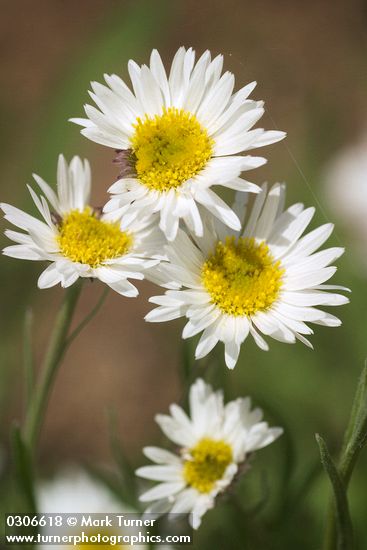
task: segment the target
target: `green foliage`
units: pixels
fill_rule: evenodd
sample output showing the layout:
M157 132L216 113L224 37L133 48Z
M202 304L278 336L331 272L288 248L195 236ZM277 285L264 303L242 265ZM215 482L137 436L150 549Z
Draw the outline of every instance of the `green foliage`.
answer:
M351 411L349 423L346 430L338 467L333 463L328 450L326 444L318 434L316 438L320 449L322 463L333 486L336 515L334 514L333 505L329 509L325 533L324 550L334 550L338 543L338 549L347 550L353 548L352 527L348 506L347 489L358 458L367 440L367 361L360 376Z
M333 489L337 520L338 536L338 550L353 550L353 529L349 509L345 483L341 477L330 455L329 451L325 442L319 434L316 434L316 440L319 446L321 461L328 476ZM325 548L332 550L333 546L327 545Z
M19 491L19 496L24 496L22 511L32 513L36 513L36 503L34 489L34 481L33 462L29 450L23 440L19 426L14 423L12 430L12 449L14 460L14 465L15 475Z

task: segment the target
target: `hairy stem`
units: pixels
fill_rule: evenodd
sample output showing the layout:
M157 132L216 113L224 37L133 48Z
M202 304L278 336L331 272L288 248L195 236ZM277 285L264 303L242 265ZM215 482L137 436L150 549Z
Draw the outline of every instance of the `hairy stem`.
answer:
M82 286L81 282L77 282L65 291L65 297L58 313L56 319L48 348L45 355L40 376L40 379L33 392L33 396L27 412L23 430L23 439L31 454L33 453L42 423L51 390L57 371L66 348L67 337L70 327L75 309L81 290Z

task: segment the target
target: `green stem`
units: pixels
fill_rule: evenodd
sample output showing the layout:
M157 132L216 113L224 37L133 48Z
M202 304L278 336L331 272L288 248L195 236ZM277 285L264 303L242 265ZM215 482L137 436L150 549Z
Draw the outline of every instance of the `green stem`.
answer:
M66 348L68 348L75 339L90 321L98 312L102 306L109 292L110 288L106 287L95 306L91 309L90 313L86 316L69 336L66 341Z
M346 492L354 467L361 452L366 443L367 435L367 362L366 362L358 383L348 426L345 433L342 449L338 465L338 472ZM337 547L337 528L334 499L330 499L327 515L323 546L323 550L335 550Z
M323 543L323 550L336 550L336 535L337 537L336 528L334 502L333 498L330 498L328 508L326 519L326 524Z
M353 527L350 515L347 494L347 487L331 457L329 451L325 442L319 434L314 434L319 447L321 461L325 471L329 478L333 492L334 524L337 524L337 536L330 530L328 530L324 543L330 545L328 548L335 548L336 541L338 550L351 550L354 548L353 539Z
M77 282L65 291L65 296L55 322L49 345L44 359L40 376L40 380L33 393L33 398L29 406L25 421L23 432L23 439L31 454L33 453L43 419L49 396L57 371L59 365L66 349L67 336L82 286L81 282Z

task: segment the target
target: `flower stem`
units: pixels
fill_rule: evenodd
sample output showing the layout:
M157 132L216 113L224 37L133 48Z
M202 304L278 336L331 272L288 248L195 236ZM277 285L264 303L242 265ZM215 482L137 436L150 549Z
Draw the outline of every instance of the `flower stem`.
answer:
M31 454L33 454L36 442L39 434L48 400L58 367L66 349L67 336L82 286L82 282L77 282L65 291L65 296L62 304L56 319L50 341L43 363L39 382L34 390L33 397L30 403L26 417L23 432L23 439Z
M82 331L85 327L90 321L98 312L102 306L111 288L107 287L102 293L97 303L75 329L68 337L66 341L66 348L68 348L71 344Z
M346 491L355 465L360 454L367 441L367 362L366 362L358 383L348 426L345 433L343 445L340 458L338 464L338 473ZM323 545L323 550L336 550L338 542L338 527L337 518L335 512L334 499L330 499L327 516ZM343 548L340 544L338 547Z

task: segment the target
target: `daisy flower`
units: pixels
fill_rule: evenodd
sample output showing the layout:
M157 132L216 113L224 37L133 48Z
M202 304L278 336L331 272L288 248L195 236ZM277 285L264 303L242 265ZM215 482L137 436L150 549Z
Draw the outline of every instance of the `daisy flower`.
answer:
M202 235L203 227L197 204L201 204L230 227L239 230L240 223L235 213L212 191L211 186L218 185L249 192L257 192L259 187L238 177L242 172L255 168L267 162L264 158L239 153L277 142L285 136L284 132L251 129L264 113L263 102L247 99L257 83L249 84L233 94L235 76L228 71L222 74L223 56L219 55L212 60L210 52L206 51L195 64L195 51L181 47L176 53L168 77L158 52L153 50L150 59L150 66L139 66L130 59L128 66L133 92L117 75L105 75L106 86L95 82L91 84L93 90L90 94L98 109L90 105L85 105L86 118L75 118L70 120L84 127L81 134L96 142L118 150L116 162L120 164L120 179L109 189L113 196L104 209L112 216L118 217L128 211L133 216L160 211L160 226L169 240L175 240L180 218L198 235Z
M40 197L28 186L33 200L42 217L42 221L9 204L0 204L7 220L24 232L6 230L5 235L18 244L6 247L3 254L16 258L51 262L38 279L39 288L48 288L60 283L64 287L70 286L80 277L97 278L122 295L134 298L139 292L128 279L144 279L143 271L159 262L155 253L162 245L164 237L154 223L153 217L148 221L141 220L113 222L107 221L101 211L90 206L91 173L88 161L74 157L68 166L63 156L59 155L57 174L57 193L38 175L33 176L44 195Z
M329 223L323 225L302 237L314 214L314 208L304 208L300 202L283 211L285 185L275 184L267 194L265 185L257 196L252 208L246 217L245 196L238 193L234 209L247 218L240 232L231 232L222 224L209 219L202 238L195 237L191 238L180 229L175 242L167 246L166 252L170 262L157 271L155 282L170 289L164 295L150 298L151 302L160 306L146 315L146 320L153 322L166 321L184 316L189 319L183 331L183 339L203 332L196 349L196 359L201 358L210 352L220 340L225 343L225 360L228 367L233 368L237 362L241 345L250 333L261 350L268 350L268 345L260 333L286 343L294 343L296 338L312 348L305 336L313 333L306 322L329 326L337 326L342 323L338 318L315 307L320 305L333 306L347 303L349 299L333 291L349 289L324 284L337 270L329 264L344 253L344 248L336 247L316 252L332 233L333 225Z
M102 484L80 469L70 469L59 472L52 480L38 482L36 493L39 514L86 514L99 514L103 517L107 514L134 514L138 517L138 512L119 500ZM98 528L90 526L80 528L70 526L65 522L62 528L62 536L69 536L81 535L82 530L87 537L99 534L103 536L113 537L131 535L133 534L133 527L126 528L125 533L123 528L105 527ZM42 544L37 547L46 550L64 549L70 546ZM55 526L46 526L42 529L41 536L55 535ZM114 548L131 548L146 549L147 545L138 545L120 544L116 543ZM76 545L76 548L87 548L93 544ZM99 547L106 548L111 546L107 544Z
M214 507L217 495L225 490L246 468L249 454L268 445L281 435L282 428L269 428L268 424L262 420L262 411L258 409L251 410L251 402L249 398L241 398L224 405L222 391L214 392L211 386L199 379L191 386L189 395L190 417L176 404L171 404L170 415L157 415L156 420L165 435L180 447L177 454L155 447L147 447L143 449L144 455L157 465L140 467L136 472L137 476L161 482L140 496L140 501L153 503L145 513L191 513L190 521L196 530L200 525L202 516L210 509Z
M36 490L37 502L40 513L109 513L134 512L130 507L122 503L100 482L94 479L88 474L82 470L77 468L63 470L56 474L54 478L50 480L44 480L38 483Z

